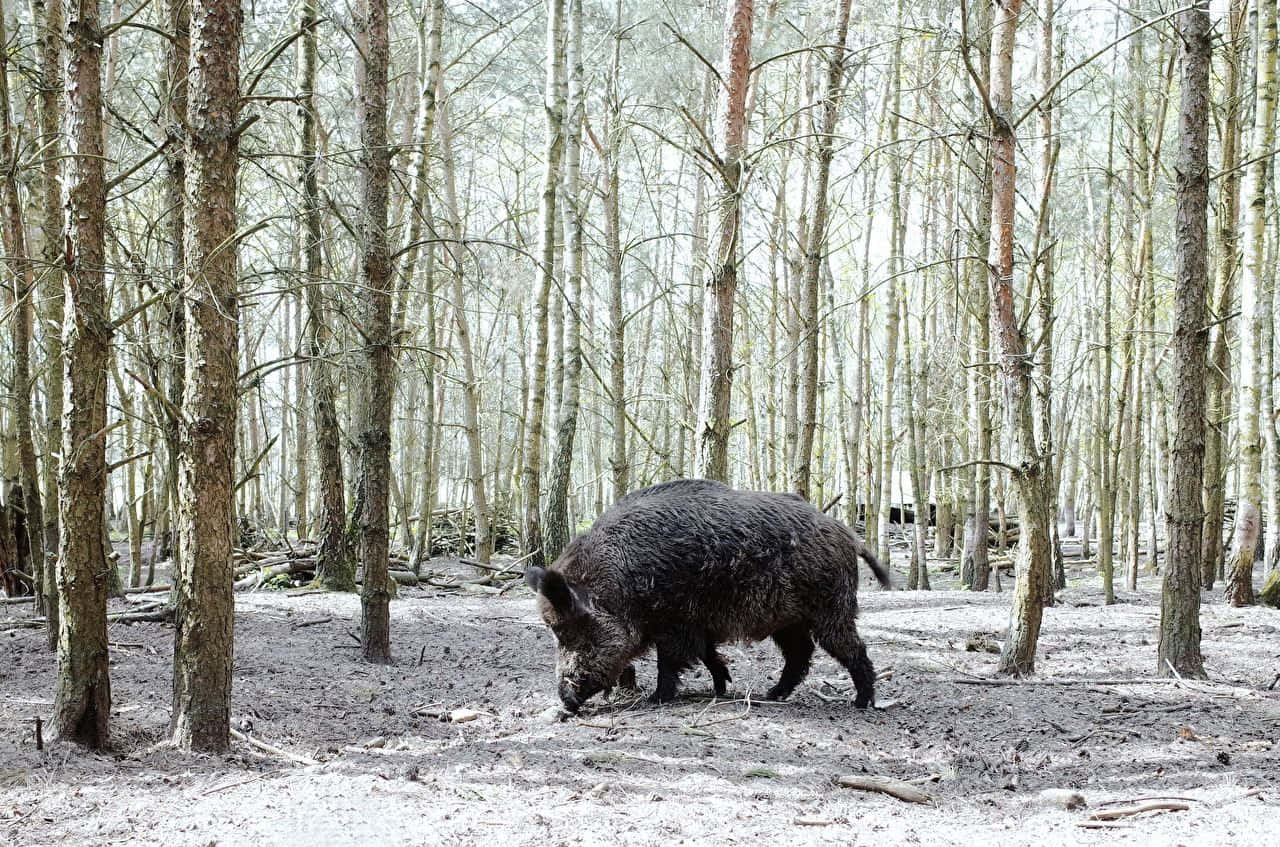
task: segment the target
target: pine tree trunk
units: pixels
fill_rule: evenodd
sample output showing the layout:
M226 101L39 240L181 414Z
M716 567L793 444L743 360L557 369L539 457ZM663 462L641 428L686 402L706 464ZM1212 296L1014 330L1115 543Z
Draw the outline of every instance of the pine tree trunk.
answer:
M719 118L720 148L717 165L720 181L714 227L708 252L709 273L705 289L702 340L695 468L698 476L727 482L732 371L734 303L738 279L742 173L746 136L746 94L749 80L754 0L731 0L725 16L724 46L721 75L724 87Z
M386 663L391 660L389 603L392 585L387 574L389 563L390 430L394 383L394 342L391 322L392 284L387 229L390 164L387 130L389 39L386 0L362 0L356 23L356 40L361 58L357 67L357 113L360 130L361 159L360 170L361 217L359 230L362 331L364 338L364 386L358 436L359 450L358 489L359 561L364 573L361 594L362 620L361 655L370 662Z
M63 375L60 339L64 307L62 253L64 245L61 173L62 61L63 0L32 0L32 16L39 26L39 52L40 72L39 111L40 133L36 143L42 151L41 198L41 250L42 268L38 274L39 296L38 320L41 326L41 354L44 361L45 427L45 452L41 468L45 526L43 547L46 555L41 604L46 616L46 636L49 649L56 649L58 638L58 589L55 557L59 548L58 461L55 455L60 442L63 395Z
M180 548L184 552L176 577L173 730L179 748L217 753L228 747L234 622L232 549L234 512L239 318L236 236L236 182L238 163L239 58L243 17L237 0L195 0L190 7L194 34L188 83L185 275L191 284L183 286L186 364L180 433Z
M106 473L107 369L111 331L106 302L104 229L106 205L101 79L102 41L98 0L78 0L66 25L66 126L70 156L66 176L66 201L69 225L66 235L66 309L63 325L63 358L65 397L59 478L60 542L58 561L59 607L58 675L53 718L56 734L96 749L108 744L110 701L106 612L108 563L103 543Z
M1175 424L1172 436L1172 471L1167 519L1169 535L1167 561L1163 582L1157 674L1205 677L1200 650L1201 533L1203 517L1201 498L1205 432L1206 306L1207 283L1208 111L1211 52L1209 4L1206 0L1198 0L1193 9L1179 13L1176 19L1182 46L1180 137L1176 176L1175 308L1172 343Z
M1254 604L1253 567L1259 545L1263 504L1263 484L1262 381L1271 379L1271 374L1264 372L1264 347L1269 344L1269 325L1272 319L1271 298L1265 282L1265 234L1269 172L1275 131L1277 8L1275 0L1258 0L1256 20L1257 65L1255 118L1250 143L1250 163L1246 172L1244 193L1248 203L1241 280L1240 375L1239 415L1241 452L1240 471L1242 487L1238 495L1233 546L1228 564L1227 600L1235 607Z
M819 272L826 259L828 230L828 186L838 124L838 104L843 88L847 38L851 0L838 0L835 18L834 37L828 50L827 73L823 88L821 117L817 127L811 218L805 247L801 309L803 323L802 338L802 366L799 440L793 474L793 485L796 492L808 500L812 473L811 463L817 426L817 401L819 374Z
M308 390L319 483L319 510L315 535L318 541L315 582L320 586L334 591L355 590L355 566L345 537L346 509L343 466L332 362L330 317L325 305L322 216L319 182L320 159L317 146L319 116L315 102L318 12L316 0L307 0L302 6L300 28L304 32L299 53L298 92L300 181L302 189L301 230L307 318L302 345L308 361Z
M12 332L12 366L10 382L14 428L18 446L20 475L30 567L35 580L34 591L37 607L43 607L46 562L44 542L45 524L42 505L41 485L34 440L32 417L34 382L31 372L30 355L32 345L34 304L37 294L35 274L27 242L27 235L17 180L16 140L13 128L8 83L8 55L0 59L0 153L3 187L3 239L8 257L13 308L10 319ZM0 44L7 44L4 22L0 22Z
M1010 121L1012 112L1012 59L1021 0L1009 0L997 10L993 41L990 90L991 94L992 221L989 259L992 323L997 328L1004 393L1005 418L1011 445L1008 461L1017 470L1014 476L1021 511L1017 569L1009 633L1000 662L1000 672L1019 676L1032 674L1041 621L1045 581L1050 577L1051 557L1048 505L1045 494L1045 464L1036 441L1032 408L1033 391L1024 335L1015 312L1013 288L1016 154L1016 138Z

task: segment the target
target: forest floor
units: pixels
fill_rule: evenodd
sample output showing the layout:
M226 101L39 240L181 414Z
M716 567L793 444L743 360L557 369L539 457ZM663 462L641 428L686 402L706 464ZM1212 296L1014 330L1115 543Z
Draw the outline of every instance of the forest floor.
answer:
M1203 650L1212 682L1176 684L1154 679L1159 579L1149 574L1115 606L1101 606L1096 575L1078 568L1057 606L1046 610L1034 682L998 684L994 648L1007 624L1009 593L864 591L860 629L882 679L875 711L858 712L848 702L848 677L820 651L809 679L783 705L755 701L781 664L772 644L724 647L733 677L729 699L713 700L705 671L687 673L681 699L661 707L634 698L589 704L579 717L555 723L543 715L554 702L554 643L522 584L497 597L408 588L392 606L394 665L373 667L358 659L358 596L265 590L237 595L233 725L282 752L265 752L238 739L227 756L186 755L166 745L173 632L165 623L110 626L114 750L94 755L61 744L36 752L33 719L49 713L56 671L39 630L14 627L31 613L27 606L0 606L0 845L285 845L902 844L1172 844L1275 845L1280 790L1280 611L1229 608L1216 591L1205 594ZM923 806L835 785L846 774L911 780L933 800ZM1175 799L1185 810L1151 812L1090 824L1090 816L1150 798ZM1041 794L1046 789L1075 789L1088 805L1071 811ZM639 665L641 687L653 684L652 659ZM456 708L476 713L465 723L448 720Z

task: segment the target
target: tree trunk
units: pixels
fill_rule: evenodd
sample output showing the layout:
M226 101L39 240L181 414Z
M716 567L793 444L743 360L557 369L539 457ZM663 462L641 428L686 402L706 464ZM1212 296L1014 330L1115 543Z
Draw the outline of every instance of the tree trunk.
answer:
M1021 0L1009 0L996 11L990 83L991 100L992 216L989 260L992 322L997 329L1003 379L1006 426L1010 437L1010 464L1018 470L1014 474L1021 511L1017 569L1009 633L1001 659L1000 672L1020 676L1032 673L1041 621L1045 582L1050 576L1051 558L1048 505L1045 494L1045 464L1035 437L1032 407L1033 391L1024 335L1016 315L1013 297L1016 138L1012 124L1012 59Z
M541 488L543 425L547 393L548 304L556 263L557 195L564 144L565 80L563 43L565 0L549 0L546 49L546 76L544 94L546 121L546 135L540 209L539 275L533 302L534 333L533 362L525 424L525 441L521 482L523 505L523 539L528 566L540 566L546 563L541 522Z
M195 0L190 7L196 39L191 51L187 116L184 316L186 364L180 433L180 545L183 554L176 574L173 733L179 748L218 753L228 748L234 623L232 547L234 515L239 316L236 235L236 182L238 163L239 58L243 17L237 0Z
M466 307L464 284L464 251L461 243L464 233L456 191L456 169L454 157L451 115L446 98L443 77L437 77L437 95L439 114L438 129L442 165L445 208L451 238L448 251L451 267L451 288L453 296L453 316L458 348L463 363L463 406L464 426L467 442L467 474L471 488L475 527L475 558L482 563L488 563L493 552L490 507L486 491L480 424L480 380Z
M61 173L62 61L63 0L32 0L32 16L39 26L40 93L39 98L40 133L36 144L43 152L41 184L41 250L42 268L38 275L40 297L41 353L44 359L45 427L45 452L41 468L45 526L43 546L46 558L43 570L42 604L46 617L46 638L50 649L56 649L58 640L58 593L55 556L59 548L58 461L55 453L60 442L63 395L63 374L60 342L64 305L62 252L64 247Z
M802 297L802 365L799 439L793 477L794 490L807 500L810 496L811 464L815 434L818 424L816 411L819 375L819 271L826 259L828 228L828 187L839 115L838 104L843 86L851 0L839 0L836 10L833 42L827 58L827 73L822 96L822 109L815 149L816 167L814 173L811 216L805 248Z
M330 320L324 297L323 237L317 142L319 116L315 103L317 60L317 5L315 0L307 0L302 7L300 26L304 34L299 55L298 108L300 123L299 142L300 176L303 198L301 217L305 301L307 313L303 349L308 361L308 384L320 494L320 510L315 533L318 541L315 582L322 587L339 591L355 590L355 566L345 538L346 508L342 457L333 374Z
M1167 519L1169 537L1163 584L1157 674L1205 677L1200 648L1201 533L1203 517L1201 498L1205 432L1206 306L1207 283L1208 111L1211 52L1209 3L1198 0L1193 9L1179 13L1176 19L1182 46L1180 138L1176 175L1175 309L1172 344L1174 429L1172 437L1171 483Z
M1275 0L1258 0L1256 20L1257 28L1256 97L1255 116L1250 143L1250 163L1246 172L1244 193L1248 203L1241 282L1240 371L1240 395L1239 408L1241 449L1240 470L1242 487L1238 495L1233 546L1228 566L1227 600L1234 606L1252 605L1254 601L1252 578L1259 540L1263 505L1263 485L1262 382L1273 377L1262 369L1266 358L1262 350L1270 344L1271 296L1266 289L1264 262L1270 151L1274 143L1277 7Z
M394 383L394 344L391 321L392 285L387 229L390 158L387 133L387 113L389 42L386 0L363 0L357 17L356 40L361 58L357 67L357 106L361 148L360 180L361 216L359 232L360 281L363 288L364 390L359 429L359 560L364 573L361 594L362 620L361 655L370 662L386 663L391 661L389 601L392 589L388 574L389 534L390 430Z
M106 475L107 368L111 331L106 304L104 231L106 204L101 80L102 36L97 0L79 0L66 24L66 131L71 146L66 188L69 227L66 234L66 310L63 324L64 412L59 479L60 541L58 563L59 605L58 675L53 720L58 735L96 749L108 744L110 701L106 613L108 563L103 543Z
M585 104L582 57L582 15L581 0L570 0L567 52L569 75L567 104L569 123L565 145L565 170L562 191L565 229L564 282L562 301L565 327L564 370L555 448L548 489L547 516L544 540L545 557L549 560L556 560L569 540L568 494L571 478L574 444L578 425L582 363L581 312L585 305L582 298L584 214L580 164Z
M749 80L754 0L730 0L725 22L721 76L724 86L719 119L721 149L716 156L720 182L714 229L708 251L709 273L706 284L702 329L701 382L699 396L695 469L699 476L727 482L732 372L734 302L737 288L741 210L742 162L746 137L746 94Z
M619 162L625 130L622 114L620 85L622 30L622 0L615 0L615 32L609 88L610 116L605 150L603 154L607 183L604 201L606 259L609 272L610 376L612 443L610 458L613 498L615 502L625 496L629 488L630 464L628 457L626 432L627 412L625 370L625 327L623 293L623 255L620 243L620 191Z
M8 55L0 59L0 159L3 163L3 239L9 259L12 289L12 365L10 388L15 433L18 445L20 478L31 572L35 578L34 591L38 608L43 607L46 563L44 540L45 526L32 420L34 384L30 364L33 329L33 304L37 293L34 269L28 249L27 236L17 181L16 142L12 121L8 83ZM0 21L0 43L7 44L4 22Z

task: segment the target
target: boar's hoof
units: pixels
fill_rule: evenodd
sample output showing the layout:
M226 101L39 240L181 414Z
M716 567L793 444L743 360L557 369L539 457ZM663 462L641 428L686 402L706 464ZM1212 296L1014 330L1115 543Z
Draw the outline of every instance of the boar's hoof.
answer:
M666 691L662 689L657 689L647 698L648 702L655 704L663 704L675 700L676 696L676 691Z
M858 692L855 697L853 705L858 709L866 709L870 707L874 704L874 695L870 692Z

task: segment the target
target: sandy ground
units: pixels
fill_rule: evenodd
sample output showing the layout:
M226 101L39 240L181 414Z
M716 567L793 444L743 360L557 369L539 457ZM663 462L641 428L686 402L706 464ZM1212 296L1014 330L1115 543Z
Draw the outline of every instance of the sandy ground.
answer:
M172 629L160 623L111 626L114 750L101 756L62 745L35 751L34 718L49 712L55 669L38 630L11 628L30 613L26 607L0 607L0 843L18 845L489 845L808 844L1170 844L1275 845L1280 793L1280 684L1280 612L1226 607L1217 593L1205 595L1203 648L1213 684L1104 684L1153 673L1158 612L1157 577L1145 576L1138 592L1101 607L1094 576L1078 572L1056 608L1046 610L1036 684L991 685L997 656L982 649L1006 627L1009 595L865 590L860 628L880 673L879 709L864 713L850 707L847 676L821 652L809 678L785 705L755 702L781 664L772 645L725 647L734 681L729 700L713 700L705 671L687 674L682 698L660 708L631 697L596 703L576 719L554 724L539 716L554 702L553 644L522 585L498 597L409 589L393 605L394 666L369 666L357 658L358 597L269 591L238 595L233 722L252 736L316 763L301 764L237 741L226 756L189 755L162 744L168 719ZM928 806L835 786L835 777L851 774L914 780L935 799ZM1081 827L1089 815L1133 799L1178 797L1190 808L1124 818L1107 830ZM1089 806L1070 811L1045 801L1042 789L1077 789ZM450 723L446 715L460 707L480 713L474 721ZM639 666L642 689L653 685L652 659ZM1093 679L1052 686L1045 680Z

